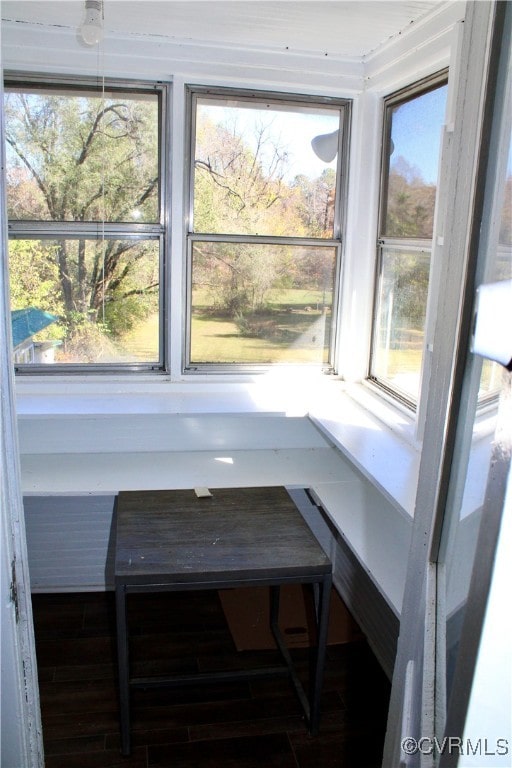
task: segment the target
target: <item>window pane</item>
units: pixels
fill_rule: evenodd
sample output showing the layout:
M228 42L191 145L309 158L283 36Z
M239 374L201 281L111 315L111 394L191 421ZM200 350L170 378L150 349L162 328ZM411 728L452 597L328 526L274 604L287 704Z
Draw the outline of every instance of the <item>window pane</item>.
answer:
M137 94L122 92L67 91L47 88L27 90L7 89L5 95L5 110L7 161L7 193L9 218L19 220L137 222L155 222L159 220L159 171L158 126L159 100L157 94Z
M496 254L488 254L489 267L485 282L492 282L512 279L512 137L509 142L506 174L502 189L500 185L501 204L498 200L495 207L502 210L499 218L498 243ZM485 359L483 364L480 393L481 398L497 395L501 386L502 372L502 366L498 363Z
M12 240L9 244L9 258L15 362L85 364L159 362L159 240L75 239L49 240Z
M241 234L332 238L334 234L334 216L336 181L336 135L332 161L324 162L314 153L311 142L314 137L338 131L340 124L340 109L275 104L199 98L197 102L194 162L194 231L205 233Z
M444 120L447 85L435 89L390 108L391 125L387 187L385 191L386 207L383 225L385 235L389 237L408 237L431 238L433 231L433 223L440 148L441 130Z
M377 310L372 355L372 375L381 382L387 384L404 395L408 399L416 400L419 393L425 318L430 266L430 252L426 251L404 250L383 248Z
M329 359L334 273L336 251L334 247L313 247L194 241L192 255L191 363L242 363L246 364L297 363L327 364Z

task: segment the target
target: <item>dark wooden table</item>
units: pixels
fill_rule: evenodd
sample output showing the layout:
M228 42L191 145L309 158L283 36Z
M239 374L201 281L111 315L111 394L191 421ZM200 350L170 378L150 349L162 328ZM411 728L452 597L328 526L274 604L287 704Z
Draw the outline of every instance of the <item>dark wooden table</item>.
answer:
M193 683L246 679L283 673L289 675L306 715L311 733L315 735L319 729L320 702L327 637L332 570L331 563L285 489L280 486L236 489L212 489L211 496L199 497L194 490L119 492L116 505L115 580L120 706L121 750L125 756L131 751L130 690L134 687L145 688ZM261 669L146 678L130 678L126 599L129 592L145 592L211 589L258 585L271 586L270 625L285 663L280 666ZM293 663L278 627L279 587L288 583L313 583L316 602L317 640L310 673L310 695L308 699L294 669Z

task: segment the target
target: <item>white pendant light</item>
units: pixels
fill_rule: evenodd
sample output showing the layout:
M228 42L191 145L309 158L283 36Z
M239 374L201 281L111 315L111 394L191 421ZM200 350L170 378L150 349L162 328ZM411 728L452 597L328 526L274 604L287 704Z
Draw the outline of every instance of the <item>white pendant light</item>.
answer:
M85 18L79 30L82 39L85 44L91 46L96 45L103 39L103 0L85 0Z
M319 135L312 139L311 143L313 150L319 159L326 163L331 162L336 156L338 149L338 143L339 131L337 129L331 133Z

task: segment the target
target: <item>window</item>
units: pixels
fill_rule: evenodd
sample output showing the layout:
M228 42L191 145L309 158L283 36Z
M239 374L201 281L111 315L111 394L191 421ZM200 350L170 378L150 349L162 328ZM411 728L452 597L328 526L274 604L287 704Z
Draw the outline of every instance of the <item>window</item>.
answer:
M164 241L163 213L165 184L162 145L166 88L150 84L86 81L30 79L14 76L6 78L5 103L10 284L15 364L18 370L60 370L150 369L164 367L163 289Z
M344 166L340 155L346 151L346 125L348 104L339 100L298 97L194 88L189 93L191 125L190 206L188 241L188 272L189 303L185 366L187 370L259 368L274 364L315 364L331 369L334 343L333 322L341 239L340 193ZM315 140L328 145L319 151L323 161L314 151L311 142Z
M391 96L385 100L382 176L376 288L370 368L370 378L413 407L418 400L423 355L424 331L428 293L441 134L444 121L447 88L446 75L442 74Z

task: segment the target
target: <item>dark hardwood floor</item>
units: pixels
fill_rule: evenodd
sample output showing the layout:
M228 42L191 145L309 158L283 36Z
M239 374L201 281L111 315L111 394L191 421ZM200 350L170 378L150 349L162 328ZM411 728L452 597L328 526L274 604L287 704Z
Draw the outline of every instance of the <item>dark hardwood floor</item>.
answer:
M312 738L307 732L300 707L287 679L276 679L133 692L133 753L128 759L120 756L116 678L116 663L113 594L107 592L32 596L37 648L46 768L236 768L380 768L390 688L389 683L364 640L329 646L322 702L322 717L319 737ZM132 668L139 675L263 665L277 661L276 650L236 651L217 591L131 596L129 604ZM301 677L307 679L308 649L300 648L291 650Z

